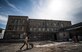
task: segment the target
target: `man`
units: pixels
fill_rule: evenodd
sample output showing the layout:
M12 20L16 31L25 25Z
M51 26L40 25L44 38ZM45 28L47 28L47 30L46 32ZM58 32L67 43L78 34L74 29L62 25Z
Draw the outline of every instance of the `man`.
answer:
M23 34L24 38L24 43L20 49L22 49L26 44L26 49L28 49L28 38L27 33L24 32Z

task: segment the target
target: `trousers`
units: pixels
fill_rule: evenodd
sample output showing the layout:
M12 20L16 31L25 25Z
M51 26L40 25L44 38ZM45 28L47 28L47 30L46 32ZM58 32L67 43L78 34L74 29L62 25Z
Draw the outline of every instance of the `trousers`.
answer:
M26 49L28 49L28 42L24 41L24 42L20 49L22 49L26 44Z

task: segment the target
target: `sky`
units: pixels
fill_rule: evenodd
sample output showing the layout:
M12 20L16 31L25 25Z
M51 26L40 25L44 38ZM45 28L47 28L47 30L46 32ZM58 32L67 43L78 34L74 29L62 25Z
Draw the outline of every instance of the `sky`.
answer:
M81 22L82 22L82 0L0 0L0 28L4 28L5 29L7 23L8 17L8 15L12 15L23 16L27 16L32 19L43 19L56 20L60 20L71 21L73 25L74 24Z

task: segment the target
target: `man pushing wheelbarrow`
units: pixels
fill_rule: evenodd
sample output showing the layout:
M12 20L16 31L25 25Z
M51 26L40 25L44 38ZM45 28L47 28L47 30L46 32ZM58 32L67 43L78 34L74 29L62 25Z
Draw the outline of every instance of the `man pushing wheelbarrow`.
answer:
M27 33L24 32L23 34L24 38L23 44L20 48L22 51L22 49L26 44L26 51L27 49L28 51L30 44L32 49L33 48L33 44L28 42L29 39Z

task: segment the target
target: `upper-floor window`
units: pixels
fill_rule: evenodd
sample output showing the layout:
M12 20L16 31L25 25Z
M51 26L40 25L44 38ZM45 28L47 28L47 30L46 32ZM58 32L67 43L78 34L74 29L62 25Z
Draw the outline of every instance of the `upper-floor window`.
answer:
M22 20L23 23L25 23L25 20Z
M47 28L47 31L49 31L49 28Z
M12 30L13 28L10 24L8 27L8 30Z
M38 28L39 31L41 31L41 28Z
M17 30L20 30L20 27L17 27Z
M41 23L38 23L38 26L41 26Z
M42 28L42 31L45 31L45 28Z
M27 22L29 20L27 17Z
M53 30L55 29L51 28L50 27L51 31L55 31Z
M18 20L18 24L21 24L21 20Z
M56 26L56 23L53 23L54 26Z
M49 26L49 23L46 23L47 26Z
M24 31L24 27L22 27L22 31Z
M17 30L17 26L14 26L13 30Z
M30 28L30 32L31 31L34 29Z
M18 24L18 20L14 20L14 24L17 25Z
M53 28L53 31L57 31L59 29L57 28Z
M9 22L13 24L14 23L14 19L13 19Z
M60 26L60 23L58 21L57 26Z
M36 28L33 28L34 31L36 31Z
M64 27L64 25L65 24L61 23L61 27Z

